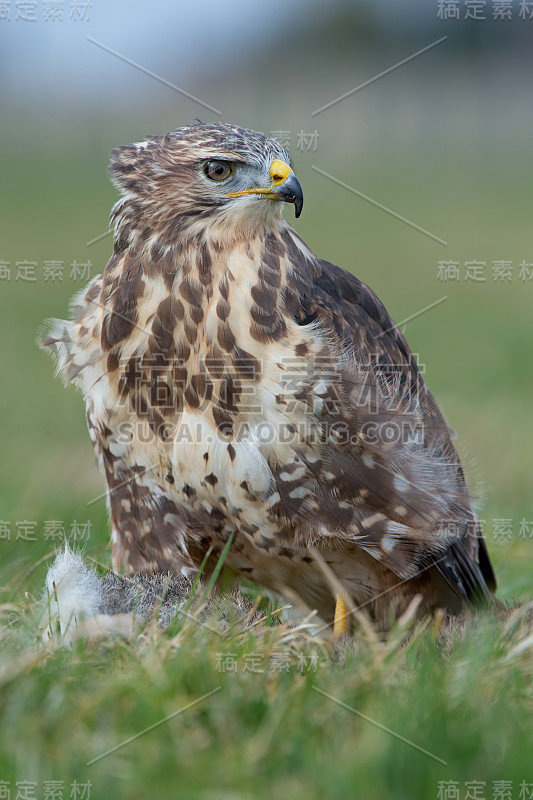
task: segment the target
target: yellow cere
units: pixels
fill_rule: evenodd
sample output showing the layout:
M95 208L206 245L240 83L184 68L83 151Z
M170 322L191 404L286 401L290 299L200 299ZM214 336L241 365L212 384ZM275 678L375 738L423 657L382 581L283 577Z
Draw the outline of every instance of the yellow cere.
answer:
M277 159L272 162L270 169L270 176L272 180L272 185L268 188L262 188L258 187L238 192L228 192L226 196L235 197L254 193L259 194L270 194L272 189L282 184L293 171L290 166L284 161Z
M280 184L287 179L287 178L292 172L291 167L283 161L277 159L272 162L270 169L270 176L272 179L274 187Z

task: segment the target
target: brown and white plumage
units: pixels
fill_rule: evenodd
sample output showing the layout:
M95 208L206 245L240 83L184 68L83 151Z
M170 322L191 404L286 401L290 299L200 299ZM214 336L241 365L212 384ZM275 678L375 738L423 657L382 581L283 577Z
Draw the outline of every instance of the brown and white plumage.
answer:
M282 199L301 207L301 189L289 166L289 156L277 143L257 133L226 124L198 124L112 152L111 174L123 196L111 213L115 228L115 250L105 269L76 300L73 322L56 322L44 345L56 350L61 374L84 391L90 435L108 486L114 565L130 572L196 569L209 551L208 571L233 533L226 563L235 571L276 592L300 599L330 622L335 606L331 575L352 604L363 605L382 625L420 592L424 609L441 606L453 611L491 595L495 580L450 431L424 382L404 338L373 291L347 271L316 257L282 217Z

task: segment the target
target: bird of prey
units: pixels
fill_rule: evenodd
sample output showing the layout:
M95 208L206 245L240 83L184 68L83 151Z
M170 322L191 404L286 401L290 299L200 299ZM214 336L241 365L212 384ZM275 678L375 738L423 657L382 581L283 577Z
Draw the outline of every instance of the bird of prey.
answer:
M353 274L316 256L283 217L283 203L293 203L298 218L304 197L287 152L272 138L231 124L195 124L112 151L111 176L122 196L113 208L114 252L105 268L75 300L73 321L54 321L43 345L55 352L64 382L77 384L85 396L89 433L105 480L112 527L113 566L126 572L213 570L225 549L225 565L233 572L312 610L342 634L348 613L361 607L384 629L418 597L422 613L438 607L453 613L493 597L494 575L451 432L424 381L404 337L374 292Z

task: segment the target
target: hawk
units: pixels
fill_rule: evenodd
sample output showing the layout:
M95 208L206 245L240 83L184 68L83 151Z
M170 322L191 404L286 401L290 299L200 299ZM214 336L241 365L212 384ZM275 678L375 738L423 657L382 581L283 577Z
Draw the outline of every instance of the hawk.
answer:
M42 346L54 350L64 382L76 384L85 395L88 429L105 480L112 527L113 566L127 573L213 571L222 552L229 570L318 613L337 633L347 629L342 617L361 606L383 628L418 596L422 613L438 607L453 613L493 597L495 578L451 432L424 381L404 337L374 292L353 274L316 256L283 217L283 203L293 203L298 218L303 206L303 192L286 151L275 140L231 124L195 124L112 151L110 173L122 196L113 208L114 252L105 268L75 300L73 321L55 320Z

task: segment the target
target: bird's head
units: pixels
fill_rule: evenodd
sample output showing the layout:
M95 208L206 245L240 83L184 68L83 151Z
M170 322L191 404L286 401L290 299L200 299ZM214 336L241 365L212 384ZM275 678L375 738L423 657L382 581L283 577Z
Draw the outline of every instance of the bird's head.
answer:
M276 141L256 132L228 124L215 124L195 124L143 142L118 148L112 152L111 172L113 180L124 196L115 208L111 219L117 223L117 235L126 233L130 244L133 238L153 238L154 231L164 230L167 243L185 236L199 234L208 226L212 235L217 236L217 229L228 231L233 228L248 231L258 227L268 227L281 219L282 202L294 203L296 216L300 215L303 203L302 188L291 167L289 155Z

